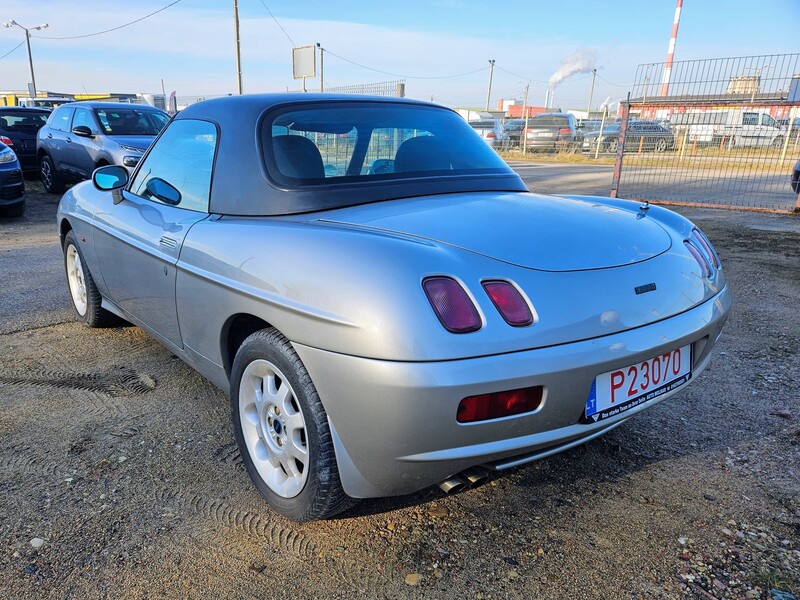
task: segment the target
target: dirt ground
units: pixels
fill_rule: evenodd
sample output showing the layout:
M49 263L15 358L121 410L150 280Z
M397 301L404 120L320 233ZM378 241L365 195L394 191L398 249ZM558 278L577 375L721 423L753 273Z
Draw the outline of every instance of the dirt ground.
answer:
M406 497L366 501L334 520L298 525L273 514L252 487L233 442L226 396L136 327L92 331L72 322L54 227L56 199L38 192L34 184L25 218L0 221L0 273L4 273L0 334L0 598L404 598L771 598L789 600L800 595L800 217L678 208L697 223L716 244L735 298L732 313L710 366L688 389L627 422L605 437L559 455L491 477L487 485L450 497L434 488Z

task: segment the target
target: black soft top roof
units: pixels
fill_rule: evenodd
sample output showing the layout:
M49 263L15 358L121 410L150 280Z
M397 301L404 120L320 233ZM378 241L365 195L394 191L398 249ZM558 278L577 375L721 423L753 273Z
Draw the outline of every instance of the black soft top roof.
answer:
M208 100L188 106L175 116L176 120L191 119L209 121L218 127L218 145L210 198L210 213L249 216L272 216L303 213L392 199L432 194L477 191L529 191L521 179L509 168L507 172L469 176L430 176L383 182L334 182L309 188L289 189L279 185L269 177L262 157L261 122L264 115L274 109L324 104L345 103L349 105L383 103L387 109L399 105L415 105L450 110L433 104L409 99L332 94L293 93L232 96Z

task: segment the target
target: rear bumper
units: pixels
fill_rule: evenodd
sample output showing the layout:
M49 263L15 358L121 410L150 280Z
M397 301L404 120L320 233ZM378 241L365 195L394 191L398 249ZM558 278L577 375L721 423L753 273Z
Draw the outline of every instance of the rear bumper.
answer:
M417 363L382 361L337 354L301 345L294 345L316 386L328 414L334 437L339 469L345 491L354 498L396 495L417 491L477 464L501 469L528 462L584 442L606 432L641 411L685 387L681 387L598 423L580 424L591 385L598 374L642 361L687 344L693 344L693 379L704 369L726 318L731 302L727 286L716 297L689 311L657 323L605 337L527 351L462 360ZM536 412L479 423L460 424L455 420L458 403L468 396L538 385L546 387L543 405Z
M24 181L21 170L17 168L11 169L0 169L0 207L12 207L18 205L23 204L25 199L24 194L25 189L24 185Z

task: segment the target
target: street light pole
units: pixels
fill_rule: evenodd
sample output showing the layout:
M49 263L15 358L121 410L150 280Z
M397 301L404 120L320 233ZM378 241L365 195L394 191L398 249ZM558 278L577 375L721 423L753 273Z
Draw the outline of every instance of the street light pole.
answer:
M25 31L28 56L30 69L33 98L36 98L37 94L37 90L30 43L31 31L36 31L44 29L48 27L47 22L39 26L31 28L27 28L21 25L14 20L11 21L3 23L4 27L9 28L15 26L19 27Z

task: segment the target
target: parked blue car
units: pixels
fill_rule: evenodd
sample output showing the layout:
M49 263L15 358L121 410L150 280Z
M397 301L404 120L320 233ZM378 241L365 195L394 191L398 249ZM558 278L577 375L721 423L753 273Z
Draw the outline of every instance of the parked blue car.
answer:
M0 216L11 217L17 217L23 215L25 202L24 189L24 181L21 166L17 156L11 148L0 142Z

